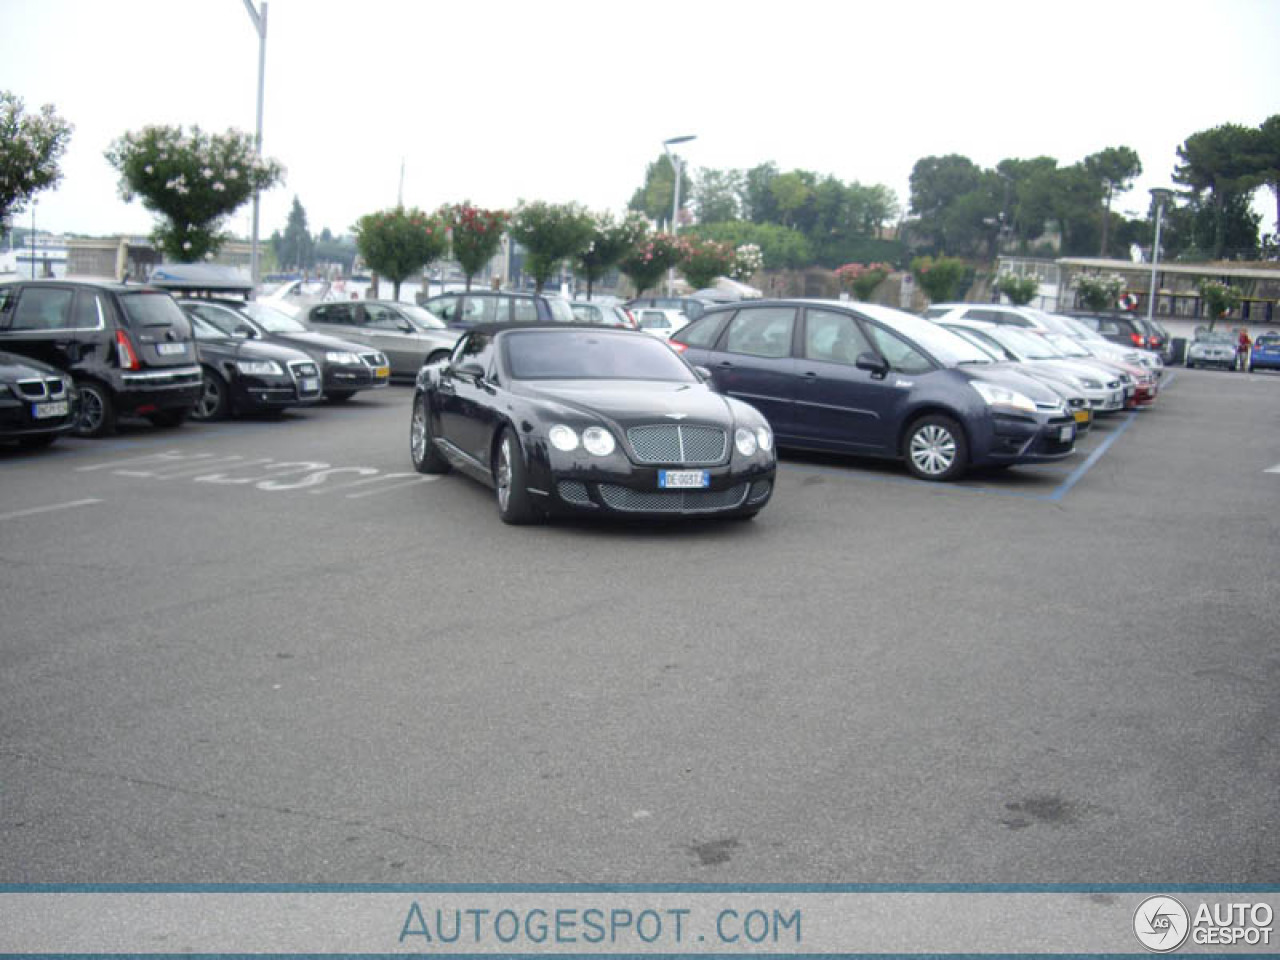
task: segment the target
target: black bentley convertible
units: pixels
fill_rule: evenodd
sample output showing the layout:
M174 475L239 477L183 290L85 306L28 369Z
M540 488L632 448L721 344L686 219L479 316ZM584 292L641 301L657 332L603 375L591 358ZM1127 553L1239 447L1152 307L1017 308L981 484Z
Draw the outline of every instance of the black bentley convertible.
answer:
M410 435L412 460L419 473L441 473L455 467L495 489L500 517L509 524L529 523L548 515L752 517L766 505L772 493L776 466L772 434L765 418L749 404L713 392L702 373L689 365L663 342L639 332L593 326L512 324L475 326L460 339L448 361L423 367L417 378Z

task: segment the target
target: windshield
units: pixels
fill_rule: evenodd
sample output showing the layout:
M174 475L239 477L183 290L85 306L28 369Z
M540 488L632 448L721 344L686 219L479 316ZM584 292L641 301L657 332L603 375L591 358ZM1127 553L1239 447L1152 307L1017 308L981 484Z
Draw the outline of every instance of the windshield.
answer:
M446 329L446 324L431 312L415 304L399 303L397 307L414 325L423 330L433 330Z
M201 340L221 340L228 338L228 333L199 315L192 315L190 319L195 338Z
M872 318L889 326L922 347L944 366L953 367L968 363L986 363L989 359L988 355L972 343L929 321L913 315L894 310L881 310L871 314Z
M1069 357L1088 357L1092 355L1076 341L1067 335L1056 333L1047 333L1042 336L1062 354Z
M503 340L508 368L515 379L628 379L668 381L686 383L698 382L689 367L662 341L647 336L625 333L576 329L563 331L544 330L508 332Z
M249 303L239 308L266 331L273 333L305 333L307 328L295 319L274 308L257 303Z
M1217 331L1211 332L1207 331L1196 336L1196 342L1208 343L1231 344L1235 342L1231 334Z
M961 327L944 325L946 329L954 333L966 341L971 343L989 357L992 362L1005 361L1005 357L999 350L997 346L982 342L982 336L974 331ZM977 364L984 361L966 361Z
M985 332L1021 360L1034 359L1053 359L1060 355L1044 340L1019 330L1006 327L998 327Z

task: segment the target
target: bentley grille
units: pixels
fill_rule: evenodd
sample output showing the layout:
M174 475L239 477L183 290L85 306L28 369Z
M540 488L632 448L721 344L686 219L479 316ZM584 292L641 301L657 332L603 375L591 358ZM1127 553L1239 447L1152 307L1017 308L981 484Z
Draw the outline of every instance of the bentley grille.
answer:
M728 435L722 428L691 425L662 424L632 428L627 431L627 437L637 461L642 463L715 464L723 460L727 451Z

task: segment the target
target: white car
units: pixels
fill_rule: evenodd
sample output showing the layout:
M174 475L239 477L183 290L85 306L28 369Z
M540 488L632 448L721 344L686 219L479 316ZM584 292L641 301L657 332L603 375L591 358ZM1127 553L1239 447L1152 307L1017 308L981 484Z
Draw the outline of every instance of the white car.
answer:
M632 307L631 311L640 330L652 336L665 340L691 322L682 311L664 308L636 308Z
M1230 370L1234 368L1237 354L1236 340L1230 332L1212 331L1197 329L1195 338L1188 348L1184 364L1189 368L1215 366Z

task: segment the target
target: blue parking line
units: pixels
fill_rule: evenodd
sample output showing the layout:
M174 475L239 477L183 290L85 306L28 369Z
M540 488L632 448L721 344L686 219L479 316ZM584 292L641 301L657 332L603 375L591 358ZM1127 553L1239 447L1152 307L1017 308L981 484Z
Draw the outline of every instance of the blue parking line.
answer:
M1072 488L1096 463L1110 447L1132 424L1138 416L1139 411L1135 410L1128 414L1121 426L1114 432L1110 434L1102 444L1091 453L1084 463L1077 467L1057 489L1050 494L1040 498L1052 502L1059 502Z

